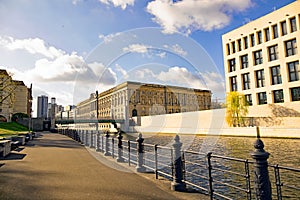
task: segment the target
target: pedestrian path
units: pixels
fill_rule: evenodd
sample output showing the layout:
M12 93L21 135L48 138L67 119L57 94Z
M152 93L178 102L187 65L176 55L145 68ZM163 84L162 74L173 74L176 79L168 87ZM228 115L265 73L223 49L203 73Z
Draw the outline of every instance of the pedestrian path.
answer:
M115 167L111 167L103 162L98 162L102 158L97 158L83 146L65 136L51 133L45 133L40 137L30 142L22 151L14 153L4 160L0 160L0 200L11 199L28 199L32 200L41 199L49 200L56 199L81 199L96 200L118 199L122 200L133 199L161 199L170 200L199 198L199 195L187 194L171 191L169 188L163 187L159 180L154 181L132 172L128 169L121 170L123 166Z

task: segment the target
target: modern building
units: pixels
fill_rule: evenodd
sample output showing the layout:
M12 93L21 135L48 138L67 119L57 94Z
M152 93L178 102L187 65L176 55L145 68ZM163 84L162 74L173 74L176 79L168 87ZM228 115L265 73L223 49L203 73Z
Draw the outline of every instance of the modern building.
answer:
M89 99L81 102L76 106L76 119L113 119L124 120L125 131L129 124L130 118L134 117L154 115L168 114L186 112L211 109L211 91L207 90L196 89L173 86L168 86L156 84L151 84L135 82L125 82L99 94L92 94ZM101 124L100 127L106 127L106 124Z
M43 96L38 96L37 109L37 117L40 118L45 118L43 119L47 118L48 106L48 96L42 95Z
M226 85L226 92L237 91L245 94L247 100L251 106L249 116L260 117L300 117L300 71L299 64L300 56L298 48L300 45L300 1L296 1L288 5L272 12L260 18L250 22L223 35L222 37Z

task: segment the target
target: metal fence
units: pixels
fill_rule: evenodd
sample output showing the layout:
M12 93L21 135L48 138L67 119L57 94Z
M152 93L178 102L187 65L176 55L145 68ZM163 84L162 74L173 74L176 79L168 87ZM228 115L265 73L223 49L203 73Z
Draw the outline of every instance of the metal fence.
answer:
M203 193L209 195L211 199L276 199L280 200L285 199L300 199L300 169L275 165L265 164L263 160L247 160L217 155L210 153L205 154L193 151L181 151L179 139L175 141L172 147L168 147L143 143L143 139L141 133L136 141L123 140L121 133L112 135L107 132L100 132L79 130L59 129L58 132L70 137L86 146L93 148L107 156L111 156L119 162L124 162L131 166L136 166L137 172L154 172L156 179L160 176L172 181L172 184L180 184L187 189ZM271 183L270 198L266 198L264 190L268 189L268 183ZM270 177L257 171L265 166ZM268 154L258 144L258 156L262 153ZM175 151L179 146L179 154ZM263 177L269 180L259 180ZM266 187L262 188L265 183Z

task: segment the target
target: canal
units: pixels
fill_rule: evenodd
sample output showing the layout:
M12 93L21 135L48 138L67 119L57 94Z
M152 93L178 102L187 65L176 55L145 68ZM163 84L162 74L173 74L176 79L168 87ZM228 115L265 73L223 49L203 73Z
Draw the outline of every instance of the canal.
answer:
M234 137L212 136L190 135L180 135L181 140L183 143L183 150L189 150L204 153L212 152L217 155L239 158L244 159L251 159L251 154L254 150L253 144L256 138L250 137ZM269 138L261 138L264 143L266 151L270 153L269 163L274 164L278 164L282 165L296 168L300 168L300 139L291 139ZM163 146L167 146L171 147L174 141L175 134L148 134L143 134L144 143L153 144L157 144ZM137 138L137 134L132 134L128 135L124 135L124 139L134 140Z
M183 143L183 150L188 150L206 154L206 153L211 152L216 155L238 158L246 160L247 159L251 160L251 154L254 150L253 144L257 138L249 137L226 137L191 135L180 135L181 140ZM270 156L268 162L273 165L278 164L281 166L296 168L300 168L300 139L297 139L262 138L265 145L265 150L270 153ZM149 144L157 144L161 146L171 147L174 142L174 134L143 134L144 143ZM281 170L281 174L280 175L283 183L294 186L299 187L300 173L295 173L288 171ZM223 169L239 172L244 172L244 167L243 163L237 163L229 161L220 160L216 160L216 165ZM215 190L228 195L234 199L247 199L246 194L218 184L216 184ZM225 180L240 186L244 185L244 180L239 177L220 172L215 174L216 177L223 177L221 181ZM300 191L291 190L290 188L283 188L283 199L300 199ZM269 172L272 188L273 198L277 199L276 183L273 168L269 167ZM189 177L185 177L191 182L206 186L208 182L193 175ZM206 169L201 169L192 165L190 166L186 166L186 170L196 174L205 174ZM253 167L253 165L250 165L250 174L252 193L252 198L254 198ZM138 135L133 134L124 136L124 139L135 140ZM189 159L201 162L201 160L205 160L205 157L195 156Z

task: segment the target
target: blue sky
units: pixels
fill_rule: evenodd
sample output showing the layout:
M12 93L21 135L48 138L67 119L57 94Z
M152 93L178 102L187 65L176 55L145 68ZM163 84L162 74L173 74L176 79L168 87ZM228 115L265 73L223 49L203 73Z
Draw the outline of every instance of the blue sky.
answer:
M33 82L34 97L44 94L57 98L58 103L65 105L76 103L81 100L87 98L89 93L98 90L102 91L111 87L116 84L126 80L133 80L211 89L215 97L224 98L224 78L221 35L246 23L294 1L292 0L178 0L153 0L149 1L135 0L0 0L0 68L4 68L13 73L15 79L23 80L28 86Z

